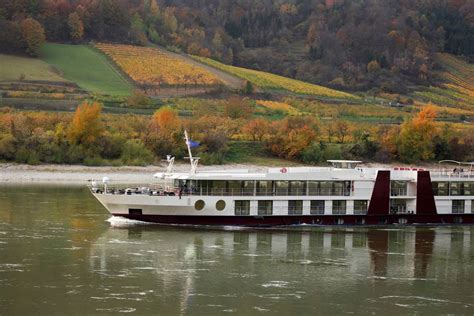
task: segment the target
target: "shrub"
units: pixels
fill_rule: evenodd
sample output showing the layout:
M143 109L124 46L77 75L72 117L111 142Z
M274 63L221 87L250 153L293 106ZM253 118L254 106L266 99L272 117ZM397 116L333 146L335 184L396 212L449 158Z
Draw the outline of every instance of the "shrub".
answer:
M132 165L146 165L152 162L154 157L151 151L146 148L143 143L139 140L132 140L125 142L121 156L121 160L123 164Z

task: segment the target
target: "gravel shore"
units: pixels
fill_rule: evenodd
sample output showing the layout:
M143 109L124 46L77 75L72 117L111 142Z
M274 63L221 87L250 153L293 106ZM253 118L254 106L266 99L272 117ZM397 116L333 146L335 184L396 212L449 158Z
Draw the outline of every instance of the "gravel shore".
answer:
M130 184L146 184L154 181L153 175L157 172L162 172L166 170L166 165L160 165L141 167L130 166L120 167L112 167L108 166L102 167L91 167L79 165L36 165L12 164L6 163L0 165L0 184L55 184L86 185L91 178L99 181L105 176L109 177L111 183ZM257 170L263 171L267 169L265 167L249 165L229 164L230 165L207 166L200 166L198 170L246 169ZM174 171L181 172L185 172L189 170L189 164L175 164Z
M105 166L103 167L91 167L80 165L28 165L20 164L4 163L0 165L0 184L49 184L53 185L57 184L64 185L86 185L90 179L94 179L100 181L105 176L109 177L111 183L124 184L146 184L154 181L153 175L157 172L163 172L166 168L166 164L141 167L130 166L118 167ZM267 170L267 167L255 165L241 164L227 164L225 165L203 166L198 167L200 171L213 170L242 169L247 169L257 172L263 172ZM365 163L361 167L380 167L390 169L396 166L407 166L402 164L391 165L371 164ZM189 169L189 165L184 163L179 163L175 165L174 171L179 172L187 172ZM423 167L429 169L438 169L440 165L432 164L425 165L416 167Z

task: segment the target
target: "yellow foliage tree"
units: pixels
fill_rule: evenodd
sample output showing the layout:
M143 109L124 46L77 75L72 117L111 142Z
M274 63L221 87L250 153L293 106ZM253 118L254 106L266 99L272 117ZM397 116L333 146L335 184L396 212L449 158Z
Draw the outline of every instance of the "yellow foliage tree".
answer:
M68 139L71 144L79 144L87 146L93 144L96 140L101 134L103 130L100 121L101 106L99 103L95 102L90 103L85 101L78 106L75 113L67 134Z
M171 109L167 107L164 107L155 112L151 120L150 126L152 130L160 132L166 134L170 134L175 131L176 131L180 128L181 124L180 120L176 112Z
M404 123L401 128L398 149L401 160L408 162L415 162L421 160L428 160L434 158L433 139L438 132L437 128L434 121L436 117L436 109L433 105L428 105L421 110L413 119Z

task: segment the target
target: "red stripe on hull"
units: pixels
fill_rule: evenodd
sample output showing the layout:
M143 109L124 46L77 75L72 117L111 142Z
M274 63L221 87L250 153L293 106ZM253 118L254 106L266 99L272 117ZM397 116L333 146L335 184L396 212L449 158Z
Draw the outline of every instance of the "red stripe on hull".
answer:
M172 224L195 225L234 226L264 227L308 224L313 225L376 225L401 224L474 224L474 214L462 214L430 215L404 215L400 214L394 215L334 215L312 216L184 216L162 215L119 214L113 214L113 215L141 221L165 224Z

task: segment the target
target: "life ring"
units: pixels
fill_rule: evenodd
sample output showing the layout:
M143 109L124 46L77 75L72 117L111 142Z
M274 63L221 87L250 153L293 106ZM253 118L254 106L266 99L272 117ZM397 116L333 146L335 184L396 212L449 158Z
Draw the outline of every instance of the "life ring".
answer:
M284 167L280 169L280 172L283 173L287 173L288 169L287 171L287 168Z

